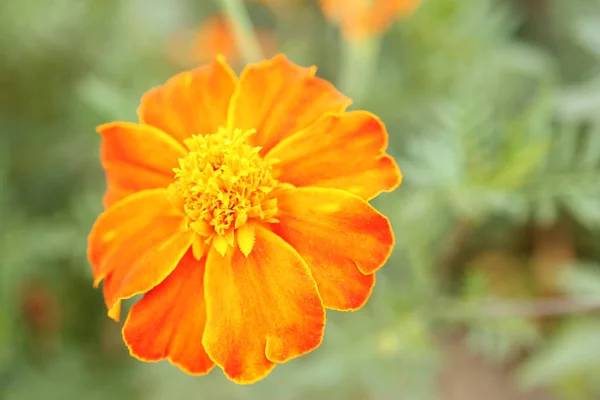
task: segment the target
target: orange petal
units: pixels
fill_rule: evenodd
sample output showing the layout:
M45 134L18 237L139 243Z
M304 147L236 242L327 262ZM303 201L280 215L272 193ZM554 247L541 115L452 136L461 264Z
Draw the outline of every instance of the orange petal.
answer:
M280 238L265 228L257 225L254 247L247 258L236 246L223 257L214 248L209 251L206 267L205 283L206 287L207 321L203 344L211 359L224 370L227 377L238 383L252 383L268 375L275 365L306 353L317 347L321 342L325 320L324 309L315 284L305 263L291 247Z
M291 63L283 54L269 60L246 67L240 76L240 84L233 98L228 121L230 128L256 129L257 133L252 138L255 144L262 147L263 155L283 138L310 125L319 119L326 112L340 112L350 105L351 100L339 92L328 82L315 76L316 67L304 68Z
M344 189L368 200L382 192L394 190L401 183L401 174L394 160L385 153L388 135L382 122L374 115L364 111L356 111L336 115L328 114L314 125L285 139L269 152L267 156L281 161L274 166L278 179L296 186L315 186Z
M184 216L171 205L166 196L167 189L154 189L139 192L129 196L117 203L99 216L94 225L88 238L88 256L91 263L95 286L105 278L103 290L109 313L114 319L118 319L119 301L147 291L162 281L175 267L191 244L193 237L193 231L185 232Z
M123 246L123 243L132 239L147 227L149 221L155 221L173 213L173 207L167 199L165 189L139 191L128 197L101 214L94 223L88 238L88 258L91 263L95 286L110 273L115 265L106 265L105 261L111 250Z
M115 203L123 199L133 193L134 191L122 188L114 184L107 184L107 188L105 193L102 199L102 203L105 209L109 208L111 206Z
M225 126L230 99L237 84L237 77L221 56L211 63L193 70L181 73L168 80L165 84L150 90L142 98L138 113L141 122L155 126L171 135L180 142L194 134L207 134L215 132L219 126Z
M188 373L202 375L207 373L215 366L206 353L201 343L206 321L206 306L204 298L204 280L205 260L197 261L189 250L176 268L164 281L144 295L144 297L132 307L123 328L123 337L132 355L143 361L157 361L167 358Z
M393 234L389 221L361 198L338 189L313 188L294 188L280 190L277 194L279 223L271 225L273 231L293 247L307 263L317 284L321 296L326 307L339 310L350 310L360 308L368 298L374 283L373 273L385 263L391 252L394 242Z
M102 164L106 171L108 189L104 199L105 208L130 194L142 190L168 186L174 179L173 168L177 167L179 158L185 156L187 152L185 148L171 137L162 131L151 126L124 122L115 122L99 126L97 130L102 135L101 154Z

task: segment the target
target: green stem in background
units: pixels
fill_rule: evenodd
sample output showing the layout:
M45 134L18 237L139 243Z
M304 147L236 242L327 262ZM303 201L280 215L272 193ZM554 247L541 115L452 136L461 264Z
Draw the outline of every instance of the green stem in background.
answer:
M243 0L219 0L222 10L228 17L230 23L234 31L236 42L246 62L256 62L262 60L264 57L262 53L261 47L257 39L253 25Z
M341 91L348 96L353 99L355 103L360 102L364 96L368 93L368 89L372 82L377 69L382 40L382 36L373 36L356 40L344 40L342 48L342 60L338 86Z

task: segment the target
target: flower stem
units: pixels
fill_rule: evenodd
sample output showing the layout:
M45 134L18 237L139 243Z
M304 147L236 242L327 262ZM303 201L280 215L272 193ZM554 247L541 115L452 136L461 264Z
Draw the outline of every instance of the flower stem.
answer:
M342 49L342 60L341 69L339 77L339 87L342 92L353 99L355 103L360 101L368 92L368 87L372 84L372 80L376 71L381 47L381 36L374 36L356 40L345 40Z
M243 1L244 0L219 0L223 12L227 15L235 36L236 42L246 62L257 62L264 58L260 45L257 39L253 25Z

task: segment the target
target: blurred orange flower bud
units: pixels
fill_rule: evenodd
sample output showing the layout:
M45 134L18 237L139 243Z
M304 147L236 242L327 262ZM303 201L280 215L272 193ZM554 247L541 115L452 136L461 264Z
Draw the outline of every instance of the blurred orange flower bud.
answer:
M170 59L179 66L189 67L199 64L205 63L213 59L216 55L221 54L232 64L236 64L242 61L242 56L235 39L234 33L226 17L220 14L211 17L202 22L199 28L195 29L184 29L176 33L173 37L169 47ZM267 57L271 56L277 52L278 48L277 38L272 31L264 29L258 29L256 34L264 55Z
M371 36L380 35L389 29L396 19L410 15L414 12L420 3L420 0L320 0L320 5L325 18L331 23L339 25L343 36L348 40L357 40Z

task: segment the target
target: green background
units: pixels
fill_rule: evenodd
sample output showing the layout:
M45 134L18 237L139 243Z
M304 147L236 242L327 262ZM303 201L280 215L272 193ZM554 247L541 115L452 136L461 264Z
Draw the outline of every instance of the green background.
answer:
M344 57L348 50L335 26L326 24L315 2L306 1L290 14L274 13L254 3L248 9L255 26L273 30L282 45L280 51L301 65L318 65L320 75L336 83L349 71L366 90L353 107L377 113L389 127L391 152L403 170L404 182L395 193L379 196L373 204L391 218L398 242L389 263L380 271L371 301L357 313L329 312L324 344L311 354L278 366L268 378L252 386L238 386L226 380L217 368L208 377L190 377L168 363L146 364L130 358L120 336L120 326L107 317L100 290L94 290L86 254L86 237L100 210L105 181L98 159L99 138L94 127L112 120L133 120L141 94L183 68L168 59L170 37L183 27L195 27L219 8L207 0L54 0L8 0L0 4L0 399L145 399L352 399L531 400L600 398L600 315L600 264L600 1L592 0L426 0L413 16L398 21L382 40L377 65L368 73Z

